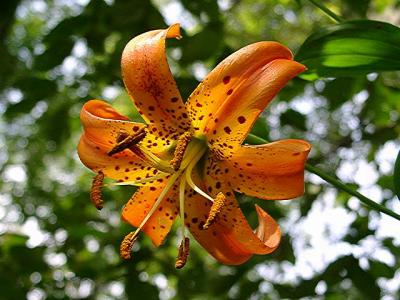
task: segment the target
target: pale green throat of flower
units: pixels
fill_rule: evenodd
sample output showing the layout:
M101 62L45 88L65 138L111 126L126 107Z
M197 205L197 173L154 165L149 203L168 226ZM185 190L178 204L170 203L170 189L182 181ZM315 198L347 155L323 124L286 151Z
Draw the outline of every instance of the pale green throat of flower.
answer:
M127 235L121 244L121 257L126 259L130 258L132 247L143 227L161 203L175 183L179 180L179 213L181 218L182 232L182 242L179 251L178 259L176 263L177 268L183 267L186 261L188 254L189 240L186 236L184 221L185 212L184 207L186 185L189 185L193 190L213 203L207 220L202 229L207 229L214 222L222 208L225 198L223 194L219 193L215 199L205 192L195 184L192 178L193 169L205 154L208 148L206 143L203 138L194 137L189 131L180 136L174 144L174 154L172 160L168 161L162 159L154 154L138 143L145 138L147 128L133 135L122 134L117 138L116 145L108 153L110 156L128 149L134 153L148 164L162 172L162 173L155 176L135 181L129 181L113 183L109 185L142 185L149 182L152 182L160 178L168 176L168 181L151 208L135 231ZM91 194L100 195L99 190L101 185L94 179ZM96 199L91 200L96 204ZM99 200L102 197L98 196Z

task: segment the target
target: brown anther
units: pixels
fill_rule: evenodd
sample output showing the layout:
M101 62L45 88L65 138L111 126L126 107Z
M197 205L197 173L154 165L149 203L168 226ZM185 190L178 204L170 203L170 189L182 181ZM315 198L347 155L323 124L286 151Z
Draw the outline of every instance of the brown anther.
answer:
M90 195L90 198L92 202L99 211L103 208L103 204L104 202L102 198L102 194L101 189L103 185L104 177L104 173L100 170L93 179L92 184Z
M128 148L137 156L141 159L145 161L147 161L147 159L145 153L143 153L143 152L138 146L134 145Z
M134 134L129 135L126 133L120 133L116 139L117 143L107 154L111 156L124 150L130 148L134 146L140 142L145 138L146 134L145 127L144 127Z
M216 197L212 205L210 210L209 215L204 225L203 224L203 229L208 229L215 221L222 210L226 203L226 199L225 195L221 192L219 192Z
M120 257L123 259L127 260L131 258L131 252L134 244L137 239L137 236L134 231L132 231L124 237L123 241L121 242L120 249Z
M123 141L124 140L129 137L129 134L125 132L120 132L117 137L116 140L117 143L119 143Z
M179 137L177 141L177 145L174 152L174 156L172 160L171 159L170 164L175 171L178 171L180 167L182 161L187 147L192 137L192 133L190 132L185 132L184 134Z
M179 245L178 256L175 265L175 267L176 269L180 269L184 267L187 261L189 254L189 247L190 242L188 237L185 237L183 241L182 239L180 246Z

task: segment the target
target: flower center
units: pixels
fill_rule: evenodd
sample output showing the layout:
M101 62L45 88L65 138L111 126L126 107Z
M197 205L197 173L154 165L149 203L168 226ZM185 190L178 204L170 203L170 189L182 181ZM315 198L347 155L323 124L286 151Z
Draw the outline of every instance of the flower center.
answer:
M138 143L144 139L146 130L142 130L138 134L130 136L124 135L117 138L116 145L108 153L110 156L128 149L134 153L141 159L162 173L142 180L116 183L112 185L141 185L150 182L152 182L161 177L168 177L167 184L161 192L155 202L138 227L135 231L128 234L124 239L121 245L121 258L130 258L130 251L139 234L146 223L157 209L172 187L179 181L179 213L181 218L182 232L181 230L182 240L176 266L180 268L185 264L189 251L189 244L184 223L185 210L184 207L186 184L190 186L193 190L212 202L213 202L206 224L203 228L205 230L212 225L225 203L225 196L220 192L215 199L201 189L195 183L192 178L193 169L205 154L208 148L204 140L194 137L189 131L182 134L175 143L173 158L169 161L165 161ZM94 184L95 190L95 194L99 194L99 189L98 184Z

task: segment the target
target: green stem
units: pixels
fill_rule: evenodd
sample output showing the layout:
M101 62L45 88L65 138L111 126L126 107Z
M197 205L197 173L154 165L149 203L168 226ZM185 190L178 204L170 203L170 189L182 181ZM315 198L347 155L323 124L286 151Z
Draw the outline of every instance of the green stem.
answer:
M326 173L318 168L307 163L305 167L306 170L318 176L327 182L339 189L340 189L357 198L362 202L367 205L373 209L388 215L400 221L400 215L396 213L382 205L381 205L348 186L336 178ZM246 141L251 143L258 144L267 143L268 141L264 139L253 134L248 134Z
M329 9L323 4L318 1L320 0L307 0L309 1L314 5L320 9L337 22L340 23L343 21L341 17L336 14Z

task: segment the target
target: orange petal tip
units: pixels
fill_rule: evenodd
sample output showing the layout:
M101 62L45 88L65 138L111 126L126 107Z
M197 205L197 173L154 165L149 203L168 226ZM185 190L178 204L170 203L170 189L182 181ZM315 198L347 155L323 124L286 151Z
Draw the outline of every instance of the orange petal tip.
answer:
M180 24L178 23L174 23L176 24L172 24L167 30L167 38L174 38L178 39L178 40L182 38L181 34L180 33Z

